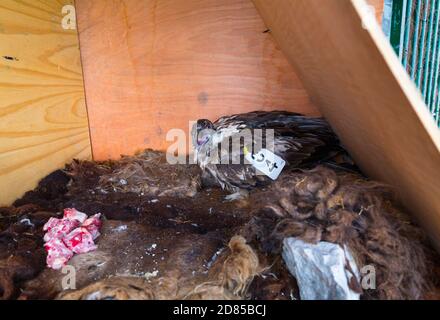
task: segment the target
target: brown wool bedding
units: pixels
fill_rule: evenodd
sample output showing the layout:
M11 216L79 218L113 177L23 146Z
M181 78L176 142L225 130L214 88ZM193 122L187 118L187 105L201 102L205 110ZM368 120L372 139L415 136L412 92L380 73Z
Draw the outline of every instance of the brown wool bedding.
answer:
M354 255L358 266L372 265L376 268L377 282L377 289L363 291L363 298L380 299L419 299L433 289L433 260L436 255L433 250L429 248L428 241L421 229L413 225L408 218L396 205L392 190L384 185L363 179L353 174L339 173L324 167L318 167L313 170L286 174L266 191L264 198L273 200L269 203L262 203L261 207L247 227L246 233L255 238L263 251L270 253L280 253L282 241L285 237L298 237L308 242L314 243L324 241L348 245Z
M392 190L385 186L353 174L322 167L307 171L285 171L279 179L269 187L254 190L246 201L224 202L225 193L214 187L202 187L201 171L195 166L173 166L166 163L164 154L149 149L132 157L125 157L120 161L95 162L77 161L43 179L35 190L28 193L11 207L0 209L0 291L2 299L174 299L300 299L295 280L288 272L280 256L282 240L286 237L299 237L309 242L328 241L347 245L352 251L359 266L374 265L377 273L377 290L365 290L361 297L365 299L417 299L434 297L438 286L438 259L421 230L410 221L395 201ZM77 291L63 291L61 285L62 273L45 268L45 257L42 238L42 224L66 207L74 207L91 215L99 212L103 213L104 223L96 251L76 256L68 263L77 269Z
M236 300L245 298L248 285L259 272L259 263L257 255L247 243L244 238L239 236L234 236L228 244L228 252L213 265L209 272L203 276L193 277L187 277L177 276L178 272L149 281L143 277L111 277L86 287L84 289L60 294L57 298L65 300L112 299L118 300L137 299L151 300L156 299L180 299L203 300L207 299Z

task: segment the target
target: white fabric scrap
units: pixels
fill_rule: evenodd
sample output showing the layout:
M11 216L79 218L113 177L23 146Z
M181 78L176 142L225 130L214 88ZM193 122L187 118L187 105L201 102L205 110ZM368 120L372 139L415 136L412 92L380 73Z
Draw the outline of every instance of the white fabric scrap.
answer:
M342 248L340 245L327 242L320 242L316 244L310 244L296 238L285 238L283 245L283 258L290 272L296 279L299 287L301 300L359 300L360 294L350 289L349 284L351 279L355 276L357 281L360 279L358 267L357 267L352 255L347 247ZM349 265L351 269L350 271L345 267Z

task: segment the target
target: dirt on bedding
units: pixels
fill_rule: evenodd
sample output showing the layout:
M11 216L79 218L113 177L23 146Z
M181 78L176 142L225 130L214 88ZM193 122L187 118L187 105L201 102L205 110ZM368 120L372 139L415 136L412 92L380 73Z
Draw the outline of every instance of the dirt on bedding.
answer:
M60 215L64 208L75 208L90 215L102 212L104 221L101 234L97 241L98 250L73 257L69 263L77 270L77 287L81 288L111 276L124 276L153 278L178 274L178 278L189 278L208 273L213 264L226 249L229 241L251 217L250 201L234 202L223 201L226 193L217 188L204 189L189 197L176 197L175 191L170 195L159 195L156 188L152 194L145 192L134 192L124 189L104 190L101 186L104 170L108 174L114 165L120 167L118 162L97 164L90 162L74 162L63 170L56 171L42 180L36 189L27 193L10 208L4 208L0 222L3 242L11 243L25 241L23 234L8 230L23 224L23 219L41 217L43 220L26 228L26 237L30 237L33 250L39 250L32 255L39 263L26 263L24 273L11 264L9 268L16 270L14 276L0 274L0 278L8 278L8 285L0 284L9 290L1 291L3 299L53 299L62 291L62 280L65 274L45 267L45 256L42 237L42 226L50 217ZM181 182L185 186L188 180L174 176L173 187ZM2 251L4 257L15 254L22 249ZM193 174L199 168L193 168L185 174ZM160 189L167 189L169 185L162 185Z
M344 237L335 240L355 243L357 248L387 252L377 248L364 246L361 237L374 237L375 217L388 213L377 206L374 213L364 212L362 218L371 216L373 220L361 220L363 233L359 236L359 219L346 208L335 210L327 200L339 195L340 190L351 190L349 185L341 182L329 171L324 172L343 187L328 184L330 180L315 171L300 173L286 173L279 183L264 189L253 190L248 199L230 202L224 200L227 193L215 187L202 187L203 176L197 166L167 166L163 161L163 155L149 150L134 157L126 157L120 162L101 162L75 161L63 170L56 171L42 180L36 189L27 193L9 208L0 208L0 299L39 299L100 297L127 298L165 298L154 294L158 286L169 284L173 290L162 293L169 298L300 299L296 280L288 272L276 246L280 236L299 236L307 238L308 223L318 223L323 231L343 228ZM68 263L76 269L76 288L83 291L67 293L62 289L64 273L46 268L42 226L49 218L60 216L64 208L75 208L90 215L102 212L103 224L96 251L74 256ZM437 256L423 256L423 252L432 252L423 241L409 243L407 235L394 228L402 224L384 220L379 223L389 231L390 239L386 233L378 243L399 243L401 252L421 252L417 261L421 270L411 270L411 261L405 260L405 268L398 269L409 282L413 271L418 281L439 287L434 280L439 273ZM369 208L369 197L356 197L357 203L349 203L356 208ZM422 286L418 286L419 292L404 291L398 298L418 298ZM231 239L240 233L248 242L235 247ZM375 204L389 200L388 194L382 197L379 190L374 196ZM423 298L438 298L436 289L423 292ZM290 227L280 231L280 222L287 220ZM393 271L385 265L378 269L388 275ZM385 296L369 293L362 298L381 298ZM309 175L311 184L298 187ZM358 184L356 194L365 194ZM161 170L151 170L151 166L159 166ZM319 234L316 239L329 239ZM396 256L393 261L398 264L400 259ZM335 214L343 215L333 220ZM328 211L322 216L323 208ZM271 213L267 218L268 208Z

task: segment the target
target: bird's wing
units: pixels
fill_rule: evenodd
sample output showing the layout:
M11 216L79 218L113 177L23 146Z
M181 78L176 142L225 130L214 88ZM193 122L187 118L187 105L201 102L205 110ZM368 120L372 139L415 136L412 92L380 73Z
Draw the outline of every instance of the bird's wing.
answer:
M215 165L209 164L206 168L210 174L214 177L215 181L220 184L222 188L232 192L236 192L235 188L243 188L247 189L255 187L259 181L264 181L266 180L264 176L257 176L255 168L250 165L242 165L244 164L237 165L233 164L227 165Z
M274 153L283 158L289 165L296 166L301 166L331 157L336 153L342 150L338 139L327 122L322 118L313 118L285 111L274 111L270 112L257 111L248 113L235 115L221 118L214 123L216 130L217 142L221 142L225 143L241 135L246 128L253 132L257 129L263 129L263 132L268 129L272 129L274 134ZM266 143L259 141L260 137L254 134L252 142L245 141L241 144L240 153L230 151L229 156L236 161L244 158L242 146L246 146L248 150L252 150L257 153L259 146L266 147ZM226 160L228 155L222 151L220 158ZM263 140L267 139L263 134Z
M264 111L255 111L241 114L237 114L229 116L225 116L220 118L214 122L214 128L218 129L231 126L231 124L242 123L246 124L247 127L251 128L255 128L260 127L265 124L269 124L275 122L284 122L286 118L291 117L298 116L302 116L299 114L286 111L272 111L268 112Z
M279 155L291 165L301 167L310 164L327 160L343 150L341 146L338 138L329 125L323 118L312 118L294 115L289 117L284 121L277 121L271 125L274 130L275 138L275 153Z

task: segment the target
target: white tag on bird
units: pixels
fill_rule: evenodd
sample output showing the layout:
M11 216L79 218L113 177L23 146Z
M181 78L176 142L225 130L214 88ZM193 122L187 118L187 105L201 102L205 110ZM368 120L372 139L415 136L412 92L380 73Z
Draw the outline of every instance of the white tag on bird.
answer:
M257 154L251 153L245 146L243 150L246 160L250 163L260 172L269 177L273 180L277 179L284 167L286 163L283 159L272 152L266 149L261 149Z

